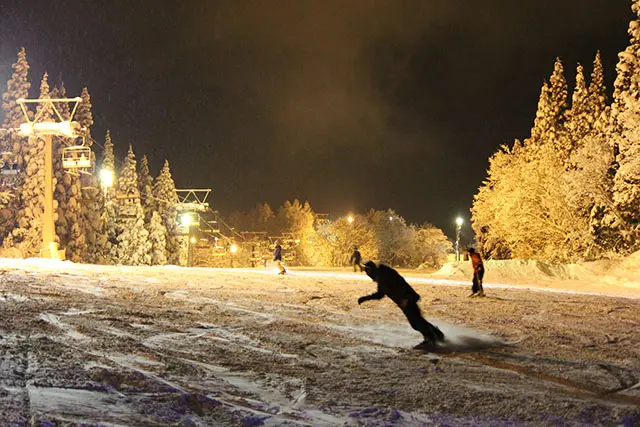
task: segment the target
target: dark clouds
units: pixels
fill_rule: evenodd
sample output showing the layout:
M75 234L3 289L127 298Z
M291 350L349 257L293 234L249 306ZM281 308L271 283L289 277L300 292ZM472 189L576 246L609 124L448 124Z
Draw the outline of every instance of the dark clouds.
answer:
M498 145L526 136L532 124L540 83L550 74L556 55L564 59L570 80L578 60L589 70L596 50L602 50L610 87L617 53L625 47L627 25L632 16L627 0L498 0L479 2L460 0L377 1L373 0L203 1L91 1L23 2L4 0L0 4L0 72L5 76L19 46L25 45L36 77L47 68L53 77L61 73L71 94L87 84L93 96L97 136L109 126L121 153L132 142L138 155L147 153L156 170L167 156L180 187L213 187L213 203L224 212L247 208L262 200L278 206L285 198L307 198L318 211L340 214L348 210L392 207L413 221L433 221L451 234L451 217L466 213L487 166L487 159Z

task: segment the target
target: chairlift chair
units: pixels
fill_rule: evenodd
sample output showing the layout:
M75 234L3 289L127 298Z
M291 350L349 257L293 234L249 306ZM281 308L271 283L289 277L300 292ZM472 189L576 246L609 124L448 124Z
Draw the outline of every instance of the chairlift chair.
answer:
M91 168L91 156L92 152L89 146L77 145L79 146L71 146L63 148L62 157L62 167L70 172L77 172L81 170L86 170Z

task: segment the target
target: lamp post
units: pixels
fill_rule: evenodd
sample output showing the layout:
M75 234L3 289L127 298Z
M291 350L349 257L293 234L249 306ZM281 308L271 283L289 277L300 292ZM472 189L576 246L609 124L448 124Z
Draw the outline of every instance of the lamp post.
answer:
M456 261L460 261L460 256L459 245L461 229L463 223L463 219L461 217L457 217L456 220Z

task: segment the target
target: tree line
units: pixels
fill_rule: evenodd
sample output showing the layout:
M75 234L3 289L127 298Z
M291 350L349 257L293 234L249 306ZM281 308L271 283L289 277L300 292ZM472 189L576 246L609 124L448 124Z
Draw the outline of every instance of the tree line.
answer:
M90 94L86 86L81 92L81 99L73 119L86 131L86 143L92 150L92 163L96 170L107 171L112 174L114 186L103 188L96 174L73 174L63 169L62 152L71 141L53 136L54 163L53 168L55 238L66 251L67 258L73 261L104 264L147 265L180 264L184 255L185 239L177 233L176 206L178 200L168 160L156 178L151 176L146 155L138 165L131 144L123 164L117 164L114 154L114 145L107 130L100 162L96 159L91 130L93 119ZM38 255L42 245L42 219L44 211L44 141L37 137L21 137L14 133L5 133L0 140L2 153L12 153L19 173L12 186L0 189L0 236L3 254L7 256L29 257ZM16 129L26 120L17 100L28 97L31 86L26 52L23 47L19 52L2 99L3 129ZM62 82L51 89L47 72L40 81L39 99L66 98L66 90ZM59 121L48 104L39 104L36 112L43 121ZM71 113L68 104L61 103L55 107L66 121Z
M608 102L600 53L596 54L589 81L582 66L578 63L575 74L575 85L570 95L561 60L557 58L551 77L542 85L533 127L529 138L502 146L490 158L487 176L474 198L472 209L472 223L480 249L486 256L499 259L516 258L531 258L563 262L596 259L627 254L640 248L640 1L634 0L632 10L639 16L629 24L630 42L624 51L619 53L612 102Z
M290 255L296 265L317 266L346 266L354 249L357 246L365 259L373 259L393 266L409 268L439 268L446 260L446 255L452 251L452 244L441 230L428 223L417 225L407 223L404 218L392 210L371 210L365 213L331 219L323 218L316 214L308 202L302 203L297 200L287 201L274 212L267 203L257 205L248 212L235 212L228 217L228 222L234 225L240 231L262 232L267 236L287 236L290 241L294 242L288 250L294 252Z

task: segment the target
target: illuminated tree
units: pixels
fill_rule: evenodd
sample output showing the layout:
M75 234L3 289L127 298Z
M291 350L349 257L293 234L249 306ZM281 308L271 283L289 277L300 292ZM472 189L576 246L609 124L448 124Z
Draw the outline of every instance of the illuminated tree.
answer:
M151 265L163 265L167 264L166 249L166 229L160 214L156 211L152 211L150 219L148 223L149 239L151 246Z
M102 224L101 222L103 202L101 198L100 185L96 174L83 174L80 178L80 182L82 197L86 202L82 204L83 227L88 247L87 260L91 262L100 262L104 253L104 236L102 236ZM91 128L94 123L93 119L91 99L88 89L84 87L81 92L81 101L78 106L74 119L86 133L86 137L85 142L87 146L92 147L93 143L91 136ZM91 159L91 163L95 170L96 161L95 154L92 150Z
M626 104L626 110L619 115L618 119L622 129L622 134L618 141L618 149L617 158L618 168L614 177L613 194L613 201L622 218L630 226L624 231L626 241L632 248L636 248L640 230L640 102L631 102Z
M154 202L152 193L153 185L153 179L150 174L147 155L144 155L141 161L138 173L138 185L141 203L145 213L145 218L148 223L157 204Z
M170 264L179 265L182 248L185 242L183 237L178 235L177 210L178 198L175 185L169 166L169 162L166 159L164 165L154 182L153 189L153 196L157 205L156 209L162 218L166 231L166 239L167 261Z
M544 82L541 88L537 109L534 122L534 126L531 130L531 138L526 143L541 144L546 140L548 133L553 129L555 125L552 100L551 99L551 93L548 83Z
M26 52L23 47L18 53L17 60L12 66L13 71L10 78L7 82L7 90L3 93L2 100L2 108L4 112L4 117L3 128L16 129L24 122L25 118L20 106L17 104L16 100L22 98L27 98L29 89L31 85L28 78L29 65L26 58ZM20 207L20 194L22 190L22 183L20 179L15 190L10 192L16 197L7 197L2 216L5 220L0 227L0 237L4 239L9 234L17 227L17 214ZM20 168L24 168L23 161L23 151L24 145L27 139L16 135L7 134L0 137L0 149L4 152L12 152L16 154L16 160ZM14 245L11 240L4 245Z
M593 63L593 69L589 86L588 91L587 107L589 112L589 117L593 118L592 128L598 128L598 121L608 122L608 119L602 117L607 109L606 101L607 103L606 87L604 83L604 72L601 60L600 52L597 53Z
M570 144L568 147L567 156L575 147L579 146L583 138L590 132L593 121L592 113L589 109L588 101L589 95L586 85L582 66L578 64L576 72L576 78L575 87L572 96L572 101L571 108L567 113L566 129L568 134L568 141Z
M44 152L45 142L39 137L29 137L23 145L23 150L25 166L24 175L24 183L20 191L19 210L17 214L17 226L5 241L5 245L17 247L23 256L37 256L42 245L42 223L44 211L44 187L45 183ZM45 73L41 81L40 90L40 99L50 98L48 79L49 74ZM52 118L50 108L39 104L36 111L42 111L42 122ZM57 201L54 200L54 213L57 209Z
M303 204L296 198L293 202L287 201L281 206L276 217L276 222L281 226L283 231L290 234L292 239L298 243L293 250L296 263L300 265L309 265L313 263L315 243L317 239L316 232L314 228L315 215L308 201Z
M24 115L16 100L22 98L28 98L28 92L31 85L28 79L28 72L30 67L26 58L26 51L23 46L18 53L16 62L12 65L13 73L7 83L7 91L3 94L2 101L2 108L4 112L4 117L3 128L18 128L20 124L24 122Z
M56 183L54 190L54 197L58 204L56 227L56 232L60 239L61 247L66 248L66 258L77 263L87 259L87 248L84 223L84 218L79 200L82 198L80 176L64 169L62 162L63 153L66 146L76 143L60 136L52 139L54 153L53 158L53 171ZM63 119L70 119L70 109L69 104L64 102L54 104ZM54 87L51 94L52 98L66 98L66 90L62 84L60 89Z
M148 239L149 234L144 224L144 214L140 199L140 194L138 188L138 180L135 157L131 144L118 180L117 217L116 223L117 243L111 244L110 251L112 259L118 259L118 264L129 265L149 265L151 261L151 244Z
M632 9L639 18L629 23L628 33L630 38L629 43L626 49L618 54L619 59L616 67L617 75L614 84L614 91L613 95L614 103L612 107L614 118L620 113L627 109L627 103L633 100L638 100L639 92L637 77L640 73L639 64L640 66L640 0L635 0L632 5Z

